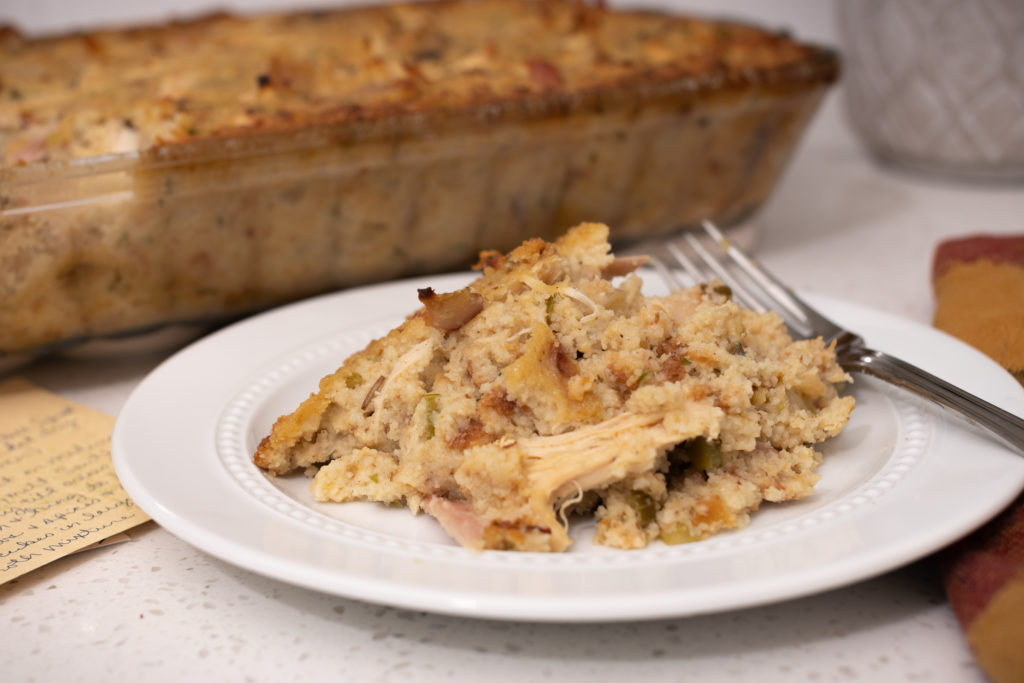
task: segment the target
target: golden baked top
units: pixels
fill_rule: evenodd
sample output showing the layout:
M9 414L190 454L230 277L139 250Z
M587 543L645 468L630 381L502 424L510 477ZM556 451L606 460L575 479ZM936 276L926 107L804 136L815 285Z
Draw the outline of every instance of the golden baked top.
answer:
M833 80L837 64L833 54L757 28L647 12L621 12L565 0L457 0L247 17L219 15L147 28L107 30L42 39L26 39L11 29L0 29L0 149L5 165L139 151L194 140L228 138L262 131L291 130L310 125L373 121L418 113L475 109L475 121L501 116L501 105L517 104L518 115L572 108L574 96L593 97L620 89L686 81L692 90L732 83L800 78Z

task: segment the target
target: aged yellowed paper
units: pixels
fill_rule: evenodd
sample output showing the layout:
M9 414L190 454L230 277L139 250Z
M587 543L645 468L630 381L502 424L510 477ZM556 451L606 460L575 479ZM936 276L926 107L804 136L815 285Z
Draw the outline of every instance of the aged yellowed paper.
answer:
M0 584L52 561L122 532L148 520L144 512L133 503L119 483L110 457L110 439L114 418L39 388L20 378L0 383Z

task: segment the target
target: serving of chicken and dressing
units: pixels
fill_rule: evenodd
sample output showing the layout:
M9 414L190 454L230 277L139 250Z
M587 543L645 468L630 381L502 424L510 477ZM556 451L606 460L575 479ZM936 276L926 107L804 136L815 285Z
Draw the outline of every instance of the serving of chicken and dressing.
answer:
M479 278L457 292L418 291L423 306L389 334L348 358L292 413L279 418L254 455L254 462L270 474L311 473L313 497L320 502L377 501L431 514L452 538L467 548L559 552L571 545L567 527L572 515L593 515L597 522L594 543L621 548L641 548L656 540L670 545L703 539L721 530L745 526L760 503L800 499L813 491L821 456L815 445L840 433L855 403L836 388L848 378L821 340L792 341L778 315L742 309L721 282L706 283L666 297L644 297L636 270L642 260L612 256L605 225L581 224L556 241L531 240L507 254L482 252Z

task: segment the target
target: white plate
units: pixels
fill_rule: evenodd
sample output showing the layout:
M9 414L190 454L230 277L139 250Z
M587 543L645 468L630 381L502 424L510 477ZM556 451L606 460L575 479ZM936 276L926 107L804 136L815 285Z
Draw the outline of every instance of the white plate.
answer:
M277 579L328 593L406 608L477 617L543 621L603 621L689 615L773 602L845 585L913 561L960 537L997 513L1024 488L1024 460L949 416L875 381L858 376L853 390L859 404L844 434L826 446L826 459L814 495L800 502L763 506L747 529L724 533L703 542L671 547L658 544L637 552L591 546L589 524L575 525L571 550L562 555L466 551L452 544L429 517L373 504L324 505L313 503L305 477L267 479L248 458L276 417L293 409L343 358L395 324L417 306L416 288L430 285L443 292L462 286L471 276L458 274L385 284L312 299L243 321L201 340L167 360L139 385L120 413L112 439L113 464L128 493L158 523L187 542L226 561ZM1024 414L1024 392L1008 373L973 349L928 327L833 300L808 297L839 321L863 333L870 343L913 362L1017 414Z

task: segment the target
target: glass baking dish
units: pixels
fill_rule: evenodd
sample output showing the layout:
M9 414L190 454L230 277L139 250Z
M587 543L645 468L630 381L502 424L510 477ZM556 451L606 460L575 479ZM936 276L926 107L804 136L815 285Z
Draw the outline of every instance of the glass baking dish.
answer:
M581 90L549 89L431 108L394 108L375 115L312 118L290 125L259 127L232 135L208 135L119 152L63 160L9 161L0 170L0 355L36 354L95 338L137 334L175 323L221 321L326 291L405 276L466 268L484 248L506 250L531 237L551 238L583 220L608 223L618 241L672 232L709 217L725 226L752 214L767 198L826 89L838 76L838 57L829 49L808 47L805 58L770 68L652 75ZM0 121L9 121L19 104L0 88Z

